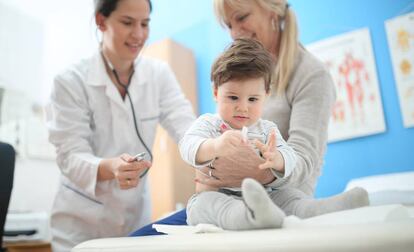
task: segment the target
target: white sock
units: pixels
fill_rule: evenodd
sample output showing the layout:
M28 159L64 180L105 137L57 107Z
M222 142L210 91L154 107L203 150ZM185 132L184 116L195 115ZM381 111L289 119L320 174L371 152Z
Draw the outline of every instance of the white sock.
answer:
M279 207L274 204L261 184L259 184L255 179L245 178L242 183L242 193L244 201L251 212L251 217L254 223L257 224L257 228L278 228L282 226L285 215L283 211Z

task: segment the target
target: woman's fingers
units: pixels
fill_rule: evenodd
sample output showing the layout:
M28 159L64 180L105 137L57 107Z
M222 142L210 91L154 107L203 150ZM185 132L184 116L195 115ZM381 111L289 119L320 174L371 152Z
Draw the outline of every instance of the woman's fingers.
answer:
M197 170L195 170L203 176L201 177L209 177L210 168L211 169L213 168L211 167L204 167L202 168Z
M141 171L151 167L151 162L150 162L146 160L141 160L143 161L139 161L127 162L122 165L119 170L122 171Z
M132 156L126 153L124 153L120 155L121 160L126 161L124 162L128 162L128 161Z
M139 175L139 171L137 170L129 170L127 171L123 171L118 173L117 180L119 184L121 189L129 189L137 186L138 185L140 180Z
M139 175L139 171L137 170L133 170L135 171L126 171L121 173L120 172L118 177L119 179L120 180L124 180L128 179L131 180L137 178Z
M127 178L119 182L120 186L120 188L124 190L127 189L133 188L137 186L139 183L140 179L138 178L133 179Z
M139 182L139 177L136 171L129 171L127 172L122 172L118 174L117 180L119 184L121 189L126 190L124 189L129 189L137 186Z
M208 177L204 177L204 176L195 179L196 182L207 186L217 188L224 187L225 185L225 183L223 181L216 179Z
M120 158L125 162L121 165L120 165L115 174L115 176L119 184L121 189L129 189L137 186L138 185L140 180L139 177L145 170L151 167L151 162L145 160L141 161L137 161L129 162L125 161L125 158L127 161L129 157L130 159L130 155L126 154L122 154Z

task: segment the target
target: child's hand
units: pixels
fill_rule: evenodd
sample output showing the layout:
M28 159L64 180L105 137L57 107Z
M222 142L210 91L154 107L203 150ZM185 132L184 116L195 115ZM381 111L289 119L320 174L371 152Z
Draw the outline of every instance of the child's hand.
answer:
M255 144L256 146L260 151L262 155L265 160L265 162L260 165L259 164L259 169L273 168L274 169L279 172L285 173L284 172L284 161L283 157L279 151L277 149L276 138L276 134L273 130L270 134L268 143L266 144L261 143L260 141L256 140Z
M236 130L227 130L219 137L215 139L214 145L216 156L217 157L230 155L235 153L240 145L246 144L243 139L240 131Z

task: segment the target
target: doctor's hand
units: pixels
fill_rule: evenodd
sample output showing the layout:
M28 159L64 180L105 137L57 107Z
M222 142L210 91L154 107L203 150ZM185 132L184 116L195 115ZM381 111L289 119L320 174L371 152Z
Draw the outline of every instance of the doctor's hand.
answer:
M139 184L140 180L139 176L143 173L146 169L151 167L151 162L145 160L139 161L135 161L131 155L127 154L122 154L121 156L113 158L107 159L103 159L99 165L98 176L98 181L113 179L117 180L121 189L126 190L135 187Z

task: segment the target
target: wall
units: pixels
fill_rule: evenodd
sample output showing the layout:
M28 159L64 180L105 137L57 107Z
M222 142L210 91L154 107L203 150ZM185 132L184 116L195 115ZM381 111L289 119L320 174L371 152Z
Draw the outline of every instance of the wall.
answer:
M359 28L366 27L370 29L377 69L378 78L381 92L386 126L386 133L329 144L324 173L320 180L317 190L317 194L323 196L342 191L348 179L369 175L405 171L414 171L414 157L411 153L414 146L414 128L403 128L402 119L391 63L390 53L388 47L384 21L410 11L414 11L414 1L406 0L385 0L377 1L373 0L359 1L327 1L317 0L315 1L292 1L294 7L300 17L301 37L304 44Z
M328 150L322 175L318 185L316 195L320 197L331 195L342 191L349 180L353 178L377 174L414 170L414 157L411 153L414 146L414 128L403 128L402 120L386 37L384 21L414 9L414 1L410 0L368 0L364 1L350 0L342 0L338 1L322 0L307 1L299 0L290 0L290 4L297 14L300 28L300 39L304 45L318 40L367 26L371 33L386 124L386 133L332 143L328 145ZM215 56L221 52L230 39L224 30L220 28L213 14L211 1L207 0L200 1L178 0L173 2L162 0L155 0L151 23L152 35L152 41L169 36L194 50L197 60L199 105L200 113L215 112L215 105L212 98L209 77L209 68Z
M22 92L24 96L21 100L31 105L36 104L42 105L46 103L49 96L54 76L72 63L90 54L96 47L97 41L91 15L93 11L92 1L78 0L65 1L47 0L34 1L30 0L0 0L0 86ZM17 158L15 171L13 191L9 208L10 211L50 211L53 199L56 192L59 178L59 170L54 160L34 157L22 152ZM27 136L23 141L35 138L38 144L35 148L43 148L47 143L46 130L43 124L34 130L34 124L27 123L27 127L21 127L27 130ZM21 148L28 153L28 147ZM16 108L11 108L15 112Z
M93 23L93 9L92 0L74 0L70 1L40 0L36 1L26 0L0 0L0 52L2 56L0 60L1 69L0 74L0 80L7 80L7 85L26 91L28 96L40 104L45 104L49 95L54 76L72 63L90 54L96 47L97 40ZM4 54L13 56L8 58L3 58Z
M351 0L316 0L310 1L290 0L291 5L298 15L301 34L301 41L305 44L362 27L369 27L372 37L387 129L386 133L329 144L325 167L317 189L317 196L326 196L342 191L349 179L366 175L414 170L414 157L409 150L414 148L414 129L403 127L386 38L384 24L385 20L414 9L412 0L367 0L363 1ZM92 19L92 0L73 0L69 1L43 0L34 1L30 0L0 0L0 67L0 80L15 80L8 85L24 90L35 90L28 93L34 100L44 104L48 98L54 75L68 65L93 52L96 48L97 39ZM154 10L151 17L151 33L149 43L169 37L192 49L196 55L199 104L200 113L212 112L216 109L212 97L209 76L210 67L213 60L231 40L225 30L219 26L214 17L211 0L153 0ZM53 161L22 159L18 163L14 194L12 201L15 209L22 210L39 207L49 209L58 177L58 171ZM5 50L16 52L12 61L20 63L14 68L9 68L5 59ZM29 190L31 198L43 203L34 205L26 198ZM4 48L10 44L17 45L14 49ZM26 74L20 76L21 70ZM35 27L36 33L30 27Z
M43 38L44 32L42 24L32 17L26 15L15 7L7 6L0 2L0 50L1 54L0 67L0 85L4 87L12 87L18 90L23 90L28 88L28 83L38 87L42 82L41 70L40 66L42 62L42 54L44 49L43 44ZM40 89L34 89L31 93L38 96L40 95ZM22 59L26 60L23 68L22 66ZM13 21L13 26L9 24ZM24 70L25 74L21 74ZM30 57L25 57L27 55Z

